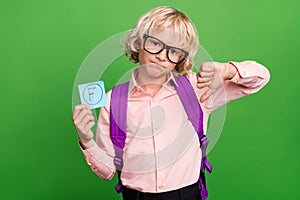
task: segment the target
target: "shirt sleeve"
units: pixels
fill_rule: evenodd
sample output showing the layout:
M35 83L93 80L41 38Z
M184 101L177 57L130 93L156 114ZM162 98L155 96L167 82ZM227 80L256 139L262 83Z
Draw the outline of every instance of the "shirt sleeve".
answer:
M260 64L254 61L245 61L241 62L229 62L237 68L237 72L233 78L229 80L225 80L222 87L218 88L216 92L206 101L201 104L202 108L203 108L209 113L221 106L231 101L247 95L249 95L257 92L267 84L270 78L270 74L267 68ZM196 86L197 82L197 78L195 73L191 74L189 71L188 76L190 81L193 86L198 98L200 98L208 88L206 87L199 90Z
M105 180L111 180L113 177L116 171L113 160L115 155L113 146L112 142L110 138L110 133L109 110L110 104L109 106L111 91L106 94L108 105L100 109L96 132L96 141L92 140L92 147L87 149L83 149L80 145L80 147L88 164L95 173L101 178Z

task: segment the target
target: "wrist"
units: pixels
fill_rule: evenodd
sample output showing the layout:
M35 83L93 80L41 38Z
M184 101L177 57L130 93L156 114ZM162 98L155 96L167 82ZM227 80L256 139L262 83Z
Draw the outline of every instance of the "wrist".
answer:
M88 149L92 147L93 147L94 144L93 139L89 140L84 140L80 139L79 142L79 143L83 150L84 149Z
M229 80L233 78L236 74L237 73L237 69L234 65L229 62L230 63L225 63L225 73L224 80Z

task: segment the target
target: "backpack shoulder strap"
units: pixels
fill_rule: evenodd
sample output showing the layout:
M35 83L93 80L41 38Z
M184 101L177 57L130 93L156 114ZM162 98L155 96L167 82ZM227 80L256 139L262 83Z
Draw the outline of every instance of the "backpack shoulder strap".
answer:
M118 85L114 86L112 90L111 96L110 109L110 134L113 144L118 148L122 150L124 146L126 137L126 131L127 113L128 91L128 87L129 83L125 81L125 83Z
M178 85L178 87L176 87L176 90L185 110L189 119L197 132L200 139L204 136L203 129L203 113L201 108L197 97L192 86L191 85L189 80L184 76L177 76L179 77L175 77L176 82Z
M115 152L114 164L117 170L118 174L119 181L115 188L118 193L121 192L121 188L122 186L120 176L121 176L121 172L123 165L123 150L126 138L127 113L128 95L128 87L129 83L125 81L125 83L118 85L114 86L112 90L110 108L110 135L112 142L114 146Z
M192 86L191 85L189 80L184 76L177 76L179 77L175 77L176 82L178 86L176 90L185 110L187 114L189 119L197 132L201 146L202 152L202 159L200 171L199 183L199 187L201 190L201 196L202 200L206 199L208 195L208 191L206 186L205 169L210 173L212 172L212 167L208 160L207 161L206 153L206 149L208 144L208 140L204 134L203 127L203 112L200 105L199 101Z

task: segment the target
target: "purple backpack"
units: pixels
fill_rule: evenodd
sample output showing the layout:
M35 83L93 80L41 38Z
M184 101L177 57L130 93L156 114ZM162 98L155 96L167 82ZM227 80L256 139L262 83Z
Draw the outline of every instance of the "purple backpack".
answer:
M175 78L177 85L176 90L186 112L189 119L193 125L198 134L199 139L201 146L203 158L202 159L199 180L199 187L201 191L201 196L202 200L206 199L208 195L208 191L206 187L205 168L210 174L212 170L211 164L208 161L206 157L206 148L208 144L208 141L206 137L203 133L203 113L201 108L197 97L189 81L185 76L179 76ZM128 82L124 83L113 87L112 92L111 98L110 115L110 136L113 143L116 155L114 159L114 163L118 172L119 181L115 188L118 193L122 191L122 185L120 177L123 165L123 148L125 143L126 135L127 114L128 92Z

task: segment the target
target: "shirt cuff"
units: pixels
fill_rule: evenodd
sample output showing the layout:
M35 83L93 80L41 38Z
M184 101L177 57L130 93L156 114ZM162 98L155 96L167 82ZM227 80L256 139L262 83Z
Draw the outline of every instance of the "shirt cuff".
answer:
M90 140L86 145L87 146L93 147L95 144L94 140ZM82 144L80 140L78 142L80 147L82 150L86 150L87 148Z
M240 76L237 76L241 78L258 77L263 78L266 72L265 68L263 67L258 63L254 61L250 61L236 62L230 61L229 63L235 66L238 72L237 74ZM232 77L235 78L237 77Z
M264 73L258 66L259 64L254 61L250 61L236 62L230 61L229 63L235 66L237 70L237 72L235 75L230 81L235 83L237 84L241 84L243 79L254 78L259 79L263 79L264 75Z
M79 143L80 148L82 151L87 163L96 174L101 178L105 180L111 180L114 175L116 170L114 166L114 164L111 158L104 153L98 146L94 140L92 140L93 146L87 149L83 149Z
M85 158L88 164L88 165L92 165L91 164L90 160L93 155L95 155L96 151L96 147L97 145L94 140L92 140L89 142L89 146L91 144L92 146L91 147L87 149L82 145L80 141L78 141L79 146L84 155Z

